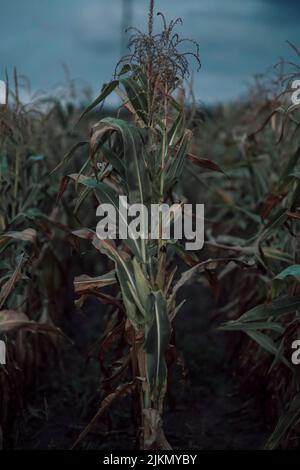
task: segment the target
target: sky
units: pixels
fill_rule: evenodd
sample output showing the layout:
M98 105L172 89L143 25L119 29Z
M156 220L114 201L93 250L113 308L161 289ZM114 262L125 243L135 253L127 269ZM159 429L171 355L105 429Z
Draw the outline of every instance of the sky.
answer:
M102 84L112 77L115 65L121 55L122 5L126 0L0 0L0 80L4 78L5 68L11 73L15 65L20 74L24 74L29 79L33 92L41 89L48 91L64 80L64 65L66 65L72 78L91 86L94 95L98 94ZM244 92L255 74L264 72L278 61L279 57L295 58L286 42L287 39L300 47L299 20L300 16L300 0L156 0L156 10L164 12L168 20L178 17L182 18L185 24L177 29L183 36L193 38L199 43L202 66L200 72L193 71L193 82L196 99L204 103L223 102L236 98ZM132 25L145 30L148 0L131 0L133 7Z

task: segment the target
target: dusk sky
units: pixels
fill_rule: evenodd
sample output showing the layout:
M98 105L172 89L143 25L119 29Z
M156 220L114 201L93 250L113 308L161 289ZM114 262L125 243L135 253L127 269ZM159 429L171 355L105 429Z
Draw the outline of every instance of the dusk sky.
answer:
M27 0L0 0L0 80L4 75L5 67L11 72L15 65L20 73L26 75L29 79L33 90L48 90L64 78L62 63L67 64L72 78L82 80L91 86L95 95L103 82L110 80L116 62L120 55L121 21L121 0ZM197 99L205 103L228 100L241 94L246 88L254 74L263 72L276 63L281 55L287 59L293 57L286 39L300 46L299 25L300 2L293 0L286 1L273 0L157 0L155 8L164 12L169 20L180 15L183 19L182 35L196 39L200 45L202 68L200 72L194 75L194 86ZM133 6L132 24L140 28L145 28L148 0L132 0Z

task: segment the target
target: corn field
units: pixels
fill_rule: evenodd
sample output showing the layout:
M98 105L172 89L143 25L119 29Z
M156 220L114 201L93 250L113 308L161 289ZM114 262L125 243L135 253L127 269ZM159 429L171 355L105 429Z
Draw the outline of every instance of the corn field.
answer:
M270 73L255 79L244 98L224 105L200 106L194 98L190 69L192 65L201 75L202 55L197 41L180 36L181 18L169 21L151 0L145 16L145 31L129 27L129 50L116 65L112 80L102 85L100 94L94 99L70 80L60 95L33 97L29 105L22 102L22 84L16 69L12 80L6 77L6 101L0 107L0 340L5 346L5 360L0 366L0 449L130 449L155 450L190 449L300 449L300 365L294 359L300 346L300 260L299 256L300 188L299 105L291 103L292 82L299 77L300 50L290 43L295 63L281 61ZM150 209L151 205L205 204L203 249L187 250L183 240L163 237L162 216L158 221L158 236L153 240L150 225L145 238L98 238L96 210L100 203L113 206L120 222L123 216L118 201L122 195L131 204ZM113 95L119 100L118 108L106 104ZM168 220L169 231L175 224L175 215ZM197 219L194 213L190 214L191 224ZM120 234L119 221L113 229Z

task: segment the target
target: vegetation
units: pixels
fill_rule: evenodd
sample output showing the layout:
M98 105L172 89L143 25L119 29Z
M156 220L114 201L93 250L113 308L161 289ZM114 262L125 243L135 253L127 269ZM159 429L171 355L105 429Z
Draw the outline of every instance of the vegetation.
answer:
M178 300L178 291L193 280L211 291L214 297L218 327L230 338L227 348L234 358L233 365L241 387L245 384L260 403L263 392L269 438L261 445L267 448L299 448L300 395L299 370L291 361L292 342L299 337L300 290L299 227L300 214L299 145L299 107L290 105L291 82L299 72L299 65L281 62L270 76L258 77L246 96L237 102L204 110L186 102L182 89L182 82L188 78L190 59L200 68L199 47L194 41L180 38L177 31L181 18L168 23L162 13L158 13L163 31L154 33L154 3L150 0L147 33L131 28L130 53L117 64L114 80L103 86L101 93L83 112L73 82L62 98L43 98L28 107L21 103L17 73L13 87L8 86L8 104L0 107L0 337L8 344L7 364L0 367L0 448L14 447L17 423L27 406L27 393L35 388L41 370L46 370L50 378L54 368L63 363L65 349L69 344L68 312L74 299L70 287L74 275L75 306L82 310L91 297L97 299L100 316L106 305L105 330L98 332L99 340L92 348L98 358L101 389L93 392L101 401L91 421L77 436L72 448L83 446L100 421L107 421L114 405L122 399L131 411L135 429L136 446L145 449L171 449L163 428L165 402L172 399L173 365L181 365L184 378L187 371L175 347L176 318L184 302ZM164 240L159 219L159 239L100 240L96 235L96 209L99 203L112 203L119 213L119 195L127 196L130 204L205 202L205 248L191 254L178 240ZM117 93L121 102L118 111L103 110L104 101L112 93ZM298 60L300 52L291 44Z

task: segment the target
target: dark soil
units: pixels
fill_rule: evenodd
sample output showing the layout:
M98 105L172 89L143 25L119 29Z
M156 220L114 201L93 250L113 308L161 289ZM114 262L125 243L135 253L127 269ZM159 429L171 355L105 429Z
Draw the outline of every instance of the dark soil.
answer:
M257 405L253 398L240 390L239 382L234 373L234 367L228 355L230 348L231 335L217 330L218 320L214 319L214 303L209 292L198 284L187 286L182 295L188 300L178 315L176 325L176 341L178 350L188 369L188 380L182 383L180 369L175 370L175 389L167 401L164 421L167 438L174 448L183 449L258 449L263 447L266 435ZM83 312L72 312L70 316L70 332L74 345L65 352L63 364L58 364L51 377L46 372L41 374L40 384L30 398L30 405L18 425L15 448L28 449L69 449L79 434L96 412L100 397L100 374L97 359L86 362L86 354L93 343L99 338L104 327L103 320L103 307L95 302L88 302ZM134 447L135 440L134 429L132 423L130 401L118 405L111 416L106 416L84 441L82 447L88 449L129 449Z

